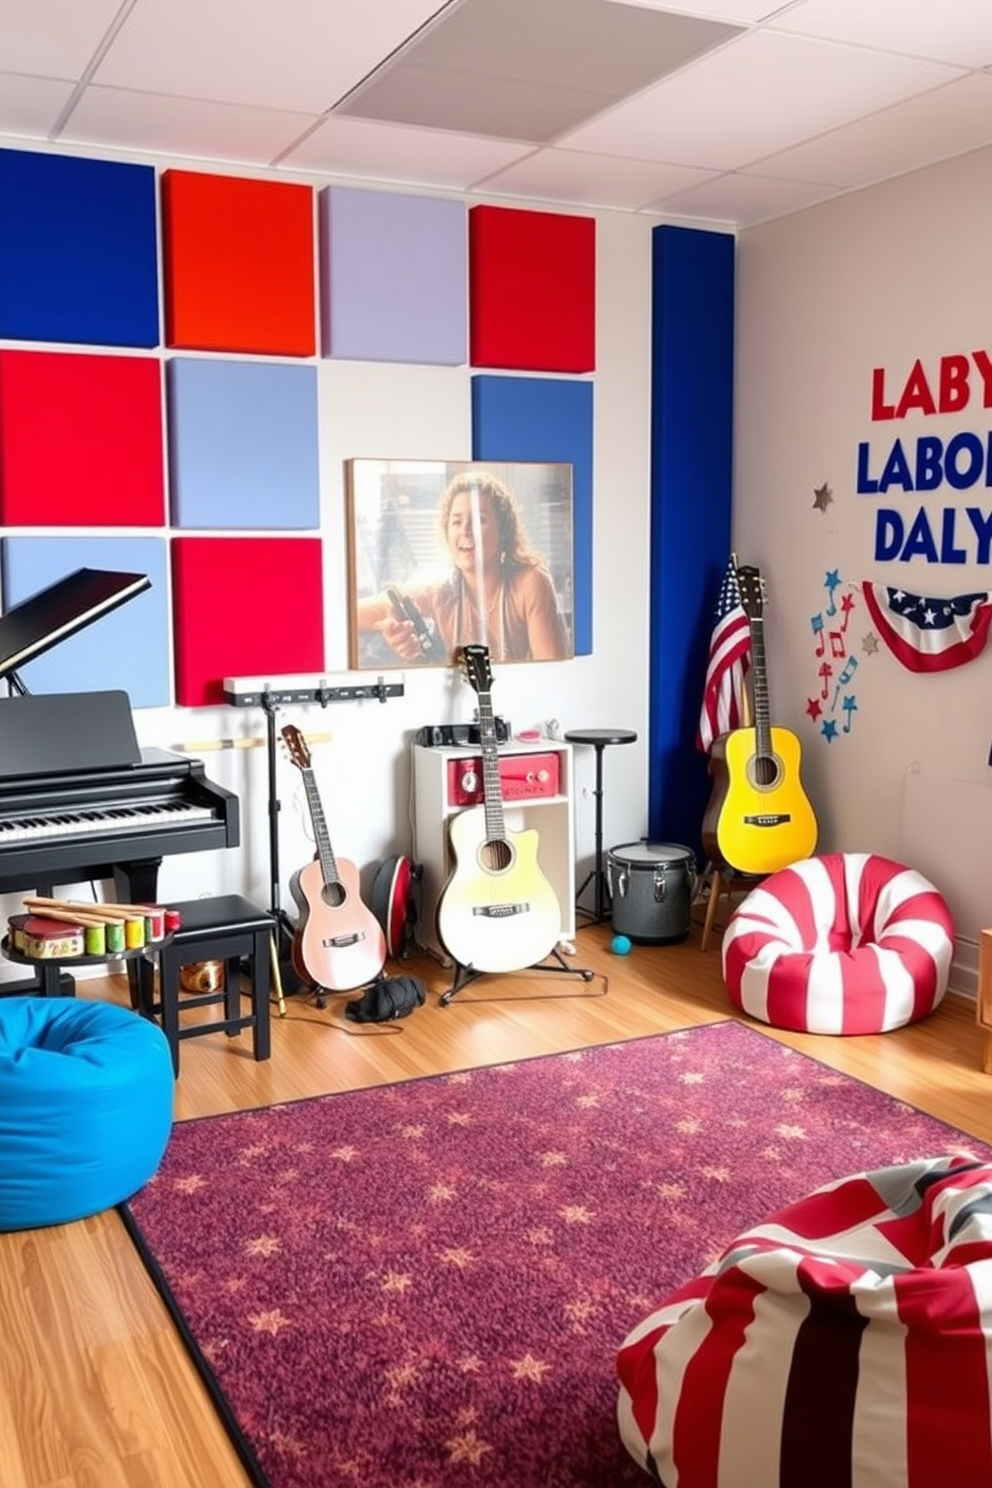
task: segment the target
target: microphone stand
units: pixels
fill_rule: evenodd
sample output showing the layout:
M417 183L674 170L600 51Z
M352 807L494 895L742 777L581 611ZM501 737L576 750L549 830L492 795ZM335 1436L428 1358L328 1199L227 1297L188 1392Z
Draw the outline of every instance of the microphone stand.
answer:
M295 931L288 914L281 906L279 850L279 815L281 807L277 789L277 767L276 718L279 706L268 691L262 693L261 705L266 716L266 732L268 779L269 855L270 877L270 911L274 921L275 964L284 994L293 994L301 989L302 983L292 963L292 945Z

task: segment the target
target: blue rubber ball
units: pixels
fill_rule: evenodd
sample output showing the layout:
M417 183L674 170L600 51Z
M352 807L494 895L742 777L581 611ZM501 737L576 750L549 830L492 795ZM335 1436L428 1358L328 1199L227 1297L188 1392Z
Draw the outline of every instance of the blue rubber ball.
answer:
M618 934L613 937L611 944L612 951L618 955L626 955L632 950L632 942L626 935Z

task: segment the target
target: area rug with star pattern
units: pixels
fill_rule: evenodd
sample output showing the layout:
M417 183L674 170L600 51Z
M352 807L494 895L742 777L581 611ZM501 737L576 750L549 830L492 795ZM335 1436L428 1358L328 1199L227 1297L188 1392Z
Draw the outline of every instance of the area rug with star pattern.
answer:
M179 1124L156 1177L120 1211L193 1355L253 1482L265 1488L622 1488L649 1481L619 1441L616 1351L628 1332L667 1293L707 1265L737 1233L831 1179L896 1163L960 1152L992 1157L978 1140L735 1021Z

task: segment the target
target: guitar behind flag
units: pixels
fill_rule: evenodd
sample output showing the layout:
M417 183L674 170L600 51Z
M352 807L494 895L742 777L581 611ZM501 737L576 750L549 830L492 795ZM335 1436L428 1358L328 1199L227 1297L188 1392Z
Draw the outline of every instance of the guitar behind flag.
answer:
M738 583L736 555L731 554L722 581L716 605L714 628L711 637L702 705L696 741L697 748L708 754L715 738L741 726L745 718L745 681L751 658L750 623L742 605Z

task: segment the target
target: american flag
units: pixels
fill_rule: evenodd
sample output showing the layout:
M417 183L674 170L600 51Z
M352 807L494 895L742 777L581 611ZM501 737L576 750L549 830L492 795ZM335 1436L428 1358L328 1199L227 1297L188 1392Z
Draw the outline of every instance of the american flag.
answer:
M750 663L750 625L741 603L734 556L727 563L717 601L696 744L698 749L708 753L716 736L741 726L744 715L744 693L745 679Z
M977 656L985 646L992 614L992 592L976 592L952 598L929 598L909 593L899 588L863 581L862 587L868 610L881 637L903 665L915 673L942 671L962 665Z

